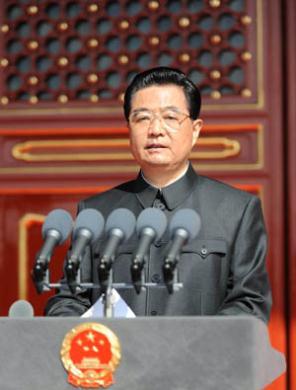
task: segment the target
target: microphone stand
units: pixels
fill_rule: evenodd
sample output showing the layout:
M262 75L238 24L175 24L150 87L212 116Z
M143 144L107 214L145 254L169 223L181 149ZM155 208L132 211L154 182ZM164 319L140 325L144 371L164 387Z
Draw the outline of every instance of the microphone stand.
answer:
M81 272L79 266L79 264L72 262L70 258L65 268L65 272L68 286L72 294L75 294L77 287L79 287L81 283Z
M48 291L51 289L49 288L50 280L49 271L47 265L40 263L37 262L34 267L32 271L32 278L36 289L39 295L43 292Z
M106 288L105 292L103 292L103 299L104 313L104 317L109 318L115 317L114 316L114 305L112 297L113 281L113 270L111 269L109 273L107 284L107 288Z
M175 290L175 286L178 285L178 271L177 266L178 260L177 258L174 262L166 261L164 263L163 267L163 272L164 282L168 290L169 294L173 294Z
M144 268L145 263L147 260L147 256L146 254L143 260L144 261L135 261L131 264L130 269L131 273L131 277L135 290L137 294L140 294L142 287L145 283Z
M112 256L112 258L107 262L102 259L102 260L99 265L99 272L98 270L100 286L102 291L102 298L104 309L104 316L107 318L112 318L114 313L113 312L112 292L113 284L113 274L112 265L114 260L114 256Z

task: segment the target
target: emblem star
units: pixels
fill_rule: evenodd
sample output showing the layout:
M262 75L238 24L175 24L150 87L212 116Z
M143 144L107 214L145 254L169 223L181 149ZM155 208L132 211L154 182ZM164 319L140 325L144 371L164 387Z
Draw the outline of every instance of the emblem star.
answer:
M80 346L82 346L83 343L81 339L79 339L78 341L77 339L77 344Z
M91 332L90 332L85 336L92 342L94 342L95 338L95 335Z

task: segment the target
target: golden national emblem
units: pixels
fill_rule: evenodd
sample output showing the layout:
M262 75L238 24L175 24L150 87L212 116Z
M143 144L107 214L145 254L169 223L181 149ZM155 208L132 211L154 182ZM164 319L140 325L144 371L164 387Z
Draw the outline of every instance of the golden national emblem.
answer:
M101 387L106 388L114 383L113 374L121 359L121 350L119 341L116 335L110 329L103 325L98 323L83 323L73 328L66 335L62 343L61 350L61 360L68 374L68 382L75 386L85 388L97 388Z

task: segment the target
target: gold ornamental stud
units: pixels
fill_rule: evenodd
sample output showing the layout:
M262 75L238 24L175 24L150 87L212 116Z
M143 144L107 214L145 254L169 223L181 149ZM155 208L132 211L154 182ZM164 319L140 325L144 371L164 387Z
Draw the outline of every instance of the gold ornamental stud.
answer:
M35 104L38 103L39 100L37 96L30 96L29 101L31 104Z
M27 45L28 49L34 51L32 50L37 50L39 46L39 43L37 41L33 40L32 40L28 42Z
M149 38L149 44L153 46L155 46L159 45L160 41L160 38L157 36L153 36Z
M178 23L180 27L185 28L189 26L190 26L191 23L189 18L187 17L181 17L178 21Z
M158 1L149 1L148 6L149 9L153 11L157 10L158 9L160 5Z
M179 60L184 63L188 63L191 59L190 55L187 53L182 53L181 55L180 53Z
M33 86L38 84L39 80L37 76L33 75L35 76L30 76L28 79L28 84Z
M94 94L91 94L89 98L90 101L94 103L98 102L99 100L99 99L98 95Z
M220 7L221 3L221 0L209 0L209 3L210 7L215 8L216 8Z
M7 96L2 96L0 100L1 104L3 105L7 105L9 102L9 100Z
M215 34L211 36L210 39L210 40L212 44L217 45L221 43L222 39L221 35L217 34Z
M243 61L247 61L246 62L251 60L252 58L252 54L250 52L246 51L241 54L241 58Z
M7 24L3 24L5 25L2 25L0 29L2 33L7 33L9 30L9 26Z
M58 28L60 31L64 31L68 30L69 26L70 25L66 22L62 22L58 24Z
M28 15L36 15L38 12L39 11L37 6L36 5L32 5L28 7L27 10Z
M96 83L98 80L99 79L97 74L93 73L90 73L87 77L87 81L90 83Z
M121 22L120 20L119 27L123 30L125 30L129 28L130 24L128 20L122 20Z
M99 45L99 41L97 39L93 38L92 38L88 40L87 45L91 48L95 48Z
M60 57L58 60L58 64L60 67L64 67L68 65L69 61L67 57Z
M217 100L221 99L221 95L222 96L220 92L216 90L217 91L212 91L211 93L211 97L216 100Z
M118 61L120 64L125 65L129 63L129 57L126 55L120 55L118 59Z
M244 25L248 25L252 23L252 19L249 15L245 15L241 17L241 23Z
M221 77L221 72L218 70L212 70L210 73L210 78L214 80L219 80Z
M64 94L62 94L58 96L58 102L63 104L67 103L69 99L68 100L68 96Z
M252 95L252 91L250 89L246 88L244 88L241 92L241 96L246 98L250 98Z
M87 8L90 13L94 13L98 11L99 9L99 8L98 4L94 3L91 4L87 7L89 8Z
M4 68L8 66L9 64L9 62L7 58L1 58L0 61L0 66Z

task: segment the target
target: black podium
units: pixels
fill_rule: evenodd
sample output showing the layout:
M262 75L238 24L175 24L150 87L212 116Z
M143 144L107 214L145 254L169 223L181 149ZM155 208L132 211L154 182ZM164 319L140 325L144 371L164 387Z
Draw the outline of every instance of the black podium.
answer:
M264 323L252 317L224 317L175 317L119 319L46 318L38 317L27 319L0 318L0 390L67 390L75 388L67 382L67 374L60 360L60 348L66 333L79 324L85 322L98 322L107 326L117 335L121 345L121 361L114 375L116 383L109 388L113 390L250 390L262 389L285 371L285 357L270 346L268 332Z

